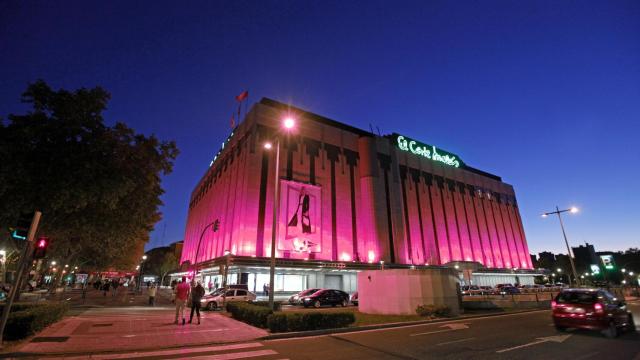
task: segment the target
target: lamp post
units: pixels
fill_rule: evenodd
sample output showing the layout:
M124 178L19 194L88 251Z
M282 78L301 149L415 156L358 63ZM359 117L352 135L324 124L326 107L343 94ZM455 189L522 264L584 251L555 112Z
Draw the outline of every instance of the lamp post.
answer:
M279 207L280 193L279 195L280 188L279 184L280 160L280 137L276 136L275 140L276 144L274 186L274 204L273 208L272 231L270 261L269 294L269 308L274 310L274 295L275 267L276 259L275 261L276 250L277 232L278 228L277 224ZM286 131L290 131L295 125L295 120L290 117L284 118L284 120L282 125ZM268 150L272 149L273 146L269 141L263 146Z
M147 259L147 255L146 254L142 256L142 260L140 266L139 276L139 280L137 286L140 293L142 288L142 286L141 288L143 270L144 268L144 264Z
M197 247L194 262L194 274L193 279L196 279L198 274L198 268L197 264L201 242L206 231L209 227L213 226L213 230L215 233L218 229L220 223L219 219L217 219L205 226L201 233Z
M575 207L571 207L570 209L560 210L558 206L556 206L556 211L548 212L545 213L541 216L546 217L555 213L558 217L561 227L570 262L572 273L578 287L580 284L573 258L571 249L568 243L568 241L562 220L561 213L568 212L573 213L577 213L579 210ZM571 279L569 276L569 281L571 284Z

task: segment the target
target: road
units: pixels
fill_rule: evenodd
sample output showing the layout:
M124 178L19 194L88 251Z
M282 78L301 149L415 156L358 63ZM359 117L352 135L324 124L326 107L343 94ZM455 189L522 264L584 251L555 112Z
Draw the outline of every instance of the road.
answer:
M203 360L244 359L267 360L290 359L324 359L328 360L353 359L558 359L567 360L604 359L610 360L619 359L640 360L640 333L625 333L615 339L607 339L597 332L575 330L564 333L557 332L552 324L548 310L511 314L488 317L376 330L310 337L197 347L185 347L147 352L134 352L94 356L90 358L142 358L146 359L189 358ZM640 303L630 303L629 307L635 314L636 322L640 324ZM79 355L76 359L87 359Z

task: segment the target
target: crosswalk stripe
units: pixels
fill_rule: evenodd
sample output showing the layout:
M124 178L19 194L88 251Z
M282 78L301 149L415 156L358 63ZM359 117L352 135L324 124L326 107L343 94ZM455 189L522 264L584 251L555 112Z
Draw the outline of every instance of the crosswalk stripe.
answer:
M208 352L243 349L259 347L264 346L260 343L243 343L241 344L232 344L219 346L201 347L182 349L184 348L177 349L156 351L152 352L137 352L122 354L104 354L91 356L91 359L126 359L159 356L166 356Z

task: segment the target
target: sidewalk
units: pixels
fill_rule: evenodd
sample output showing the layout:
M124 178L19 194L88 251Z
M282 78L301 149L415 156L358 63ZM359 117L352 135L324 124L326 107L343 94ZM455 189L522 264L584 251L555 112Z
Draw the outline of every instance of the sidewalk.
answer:
M135 350L146 350L194 345L229 343L253 340L267 335L266 331L258 329L220 314L211 312L203 312L202 324L173 325L175 310L168 307L134 307L124 308L89 308L80 315L68 317L44 330L28 342L13 351L20 353L37 354L84 354L88 353Z

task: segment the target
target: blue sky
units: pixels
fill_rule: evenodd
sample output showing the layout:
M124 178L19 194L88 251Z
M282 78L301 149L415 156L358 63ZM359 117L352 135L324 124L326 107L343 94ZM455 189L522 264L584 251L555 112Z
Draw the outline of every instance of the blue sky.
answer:
M235 95L248 88L251 103L264 96L289 103L361 128L377 125L383 133L403 133L458 154L470 166L500 175L515 187L531 252L564 250L557 218L541 219L540 212L577 205L582 211L566 218L567 233L572 244L590 242L598 249L622 249L640 245L639 227L640 123L640 1L498 1L466 2L438 1L233 1L205 2L155 2L7 1L0 3L0 116L25 111L18 98L28 83L42 77L55 88L103 86L113 94L106 116L108 122L124 121L140 132L176 140L181 151L174 173L164 179L164 215L147 248L182 239L189 194L227 134Z

